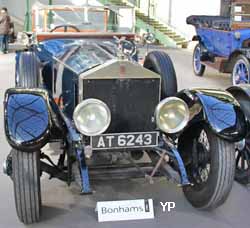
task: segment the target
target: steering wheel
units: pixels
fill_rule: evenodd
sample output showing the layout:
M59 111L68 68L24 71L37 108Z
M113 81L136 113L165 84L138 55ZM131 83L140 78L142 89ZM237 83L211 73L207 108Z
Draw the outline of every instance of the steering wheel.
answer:
M54 28L50 30L50 32L54 32L59 29L62 28L64 28L64 32L67 32L69 27L70 28L71 28L77 32L81 32L76 26L72 25L59 25Z

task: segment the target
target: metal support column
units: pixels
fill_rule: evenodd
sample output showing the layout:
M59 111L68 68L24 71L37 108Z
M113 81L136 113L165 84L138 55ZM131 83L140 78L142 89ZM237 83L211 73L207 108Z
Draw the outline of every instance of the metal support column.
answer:
M26 0L26 10L25 19L24 30L28 32L29 31L31 31L31 4L30 0Z
M141 6L141 0L137 0L136 3L136 5L139 9Z
M226 16L226 17L230 16L231 8L232 0L221 0L221 6L220 15L222 16Z
M50 9L48 15L48 25L50 29L51 27L52 22L53 24L53 13ZM53 0L49 0L49 5L53 5Z
M150 17L150 12L151 4L151 0L148 0L148 17Z
M169 13L168 18L168 24L171 25L172 23L172 0L169 0L169 11L168 15Z

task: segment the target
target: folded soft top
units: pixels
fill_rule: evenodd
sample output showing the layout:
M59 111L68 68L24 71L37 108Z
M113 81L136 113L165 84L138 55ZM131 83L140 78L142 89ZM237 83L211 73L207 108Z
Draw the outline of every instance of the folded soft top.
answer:
M219 16L215 16L197 15L191 15L193 16L189 16L186 21L188 25L189 24L195 26L196 28L203 27L218 29L225 30L230 30L230 17Z

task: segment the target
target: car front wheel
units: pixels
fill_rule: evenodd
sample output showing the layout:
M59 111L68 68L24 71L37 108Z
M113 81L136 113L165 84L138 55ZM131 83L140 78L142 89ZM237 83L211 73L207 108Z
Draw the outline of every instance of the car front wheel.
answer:
M39 221L41 213L41 200L40 177L40 152L32 152L28 153L15 150L11 150L12 162L12 166L13 172L12 177L14 186L15 202L17 214L21 222L25 224L31 224Z
M152 51L146 56L144 64L144 67L160 75L161 77L161 99L163 99L167 97L174 96L177 92L177 82L175 69L172 61L170 57L167 53L160 51Z
M235 163L235 151L234 144L220 138L207 127L205 126L189 132L185 140L185 144L181 145L180 149L186 158L186 166L189 179L192 184L191 186L187 186L183 188L184 194L187 199L195 208L207 210L215 209L225 202L231 190L234 179Z

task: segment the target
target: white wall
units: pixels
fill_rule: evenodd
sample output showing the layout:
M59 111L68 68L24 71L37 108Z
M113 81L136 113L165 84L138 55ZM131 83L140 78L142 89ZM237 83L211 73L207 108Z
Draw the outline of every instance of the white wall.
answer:
M26 0L0 0L0 6L6 6L9 10L10 14L14 16L23 20L24 20L25 16L25 12L26 8L25 9ZM53 0L53 4L72 4L73 1L78 2L82 2L84 5L85 1L86 0ZM36 2L40 2L43 4L48 4L49 1L47 0L31 0L31 5L32 5ZM91 4L93 4L97 3L97 0L89 0L90 5Z
M220 13L220 0L208 0L210 1L204 0L173 0L172 11L172 16L171 21L173 26L175 27L183 33L187 35L188 38L191 38L195 33L193 26L187 25L186 24L186 17L187 17L191 15L219 15Z
M170 17L169 19L170 15L170 11L169 13L170 9L169 11L170 0L158 0L155 2L156 6L156 17L167 24L168 24ZM176 0L171 0L174 1Z
M3 5L8 8L9 13L14 16L21 19L24 19L25 9L25 0L18 1L18 4L17 1L13 0L2 0Z
M171 20L171 25L174 27L190 40L195 33L193 26L187 25L186 22L186 18L191 15L220 15L220 8L221 0L150 0L151 4L155 4L155 15L159 20L165 22L167 25ZM148 12L148 8L149 0L141 0L141 9L146 15ZM172 3L172 7L170 10L170 1ZM151 15L153 13L151 9Z
M172 0L172 9L171 18L172 26L176 27L180 31L189 39L195 34L194 28L192 26L186 25L186 17L195 14L218 15L220 11L220 0ZM6 6L9 10L10 14L16 17L24 20L25 12L25 0L0 0L0 6ZM156 15L158 18L168 24L169 18L169 0L150 0L156 3ZM84 2L86 0L53 0L53 4L70 4L74 1ZM143 11L147 12L148 4L148 0L141 0L141 4ZM41 3L46 4L48 3L48 0L40 0ZM89 0L90 3L94 3L99 2L96 0ZM33 5L37 0L31 0Z
M151 4L154 1L156 9L156 17L161 21L167 24L170 20L173 27L174 27L190 40L195 33L193 26L186 25L186 18L191 15L219 15L220 11L220 0L166 0L151 0ZM147 12L148 4L148 0L141 0L141 7L144 12ZM171 13L169 13L170 9L169 10L170 1L172 1L172 6Z

